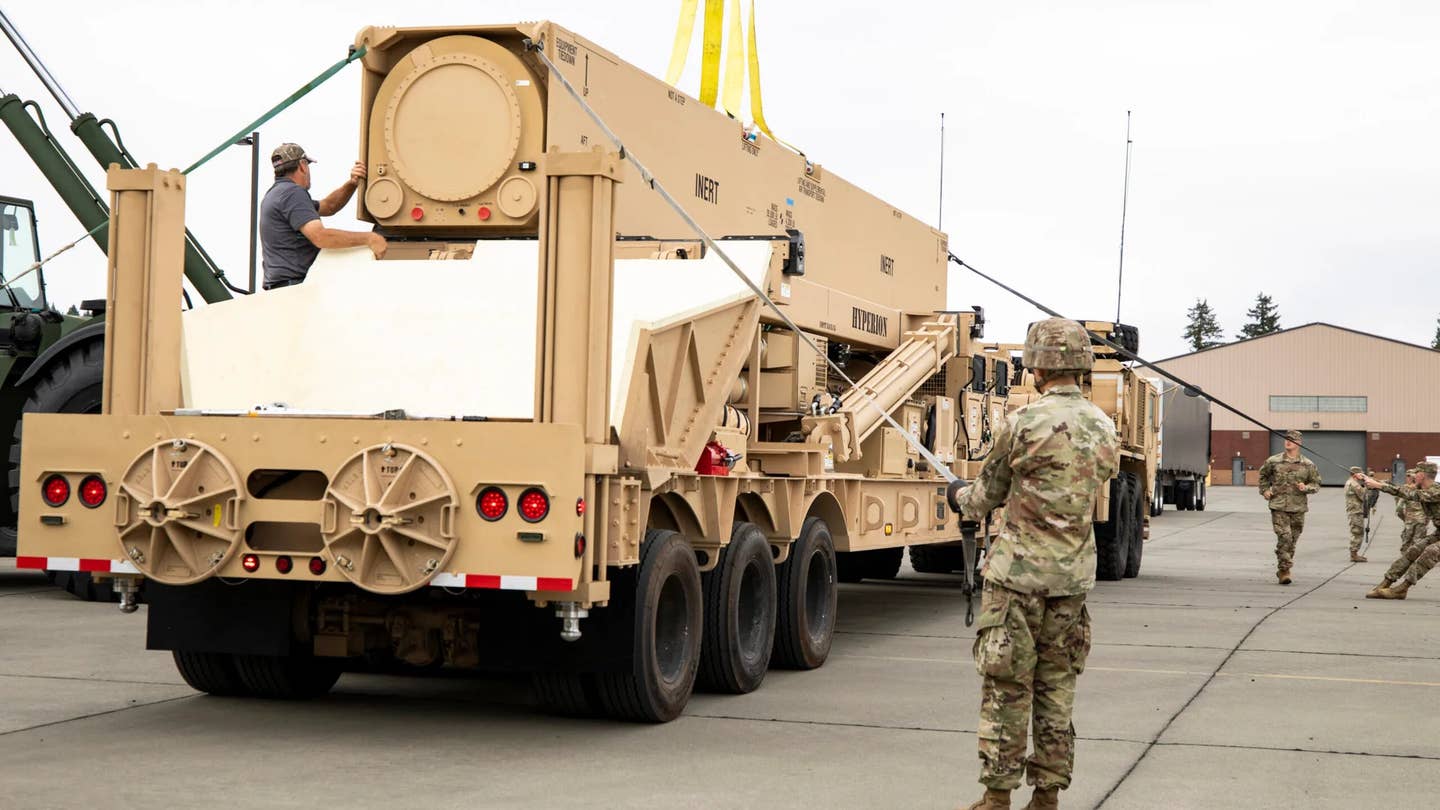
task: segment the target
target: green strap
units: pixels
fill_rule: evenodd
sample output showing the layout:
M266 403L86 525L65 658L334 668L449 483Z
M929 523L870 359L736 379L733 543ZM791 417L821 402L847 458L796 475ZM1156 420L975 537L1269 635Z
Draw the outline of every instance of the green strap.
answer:
M252 132L332 77L350 63L364 56L367 51L367 47L363 45L353 50L345 59L340 60L259 117L242 128L184 171L187 175L233 145L236 141Z

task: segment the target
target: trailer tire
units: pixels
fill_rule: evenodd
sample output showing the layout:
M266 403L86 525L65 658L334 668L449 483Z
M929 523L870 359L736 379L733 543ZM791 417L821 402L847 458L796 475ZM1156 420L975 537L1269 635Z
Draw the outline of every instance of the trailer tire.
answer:
M1125 529L1129 488L1123 482L1129 474L1121 473L1110 481L1110 498L1107 522L1094 524L1097 557L1096 578L1103 581L1117 581L1123 578L1127 556L1126 542L1128 533Z
M338 680L341 670L339 659L318 658L311 655L294 654L287 656L251 655L234 656L240 680L249 694L262 698L284 700L302 700L317 697L328 692Z
M729 544L719 551L719 560L713 570L701 575L704 598L704 619L697 685L708 691L736 694L750 693L760 686L769 667L773 646L776 622L776 569L767 538L759 527L752 523L736 521Z
M964 570L965 566L963 547L956 545L935 545L908 546L908 550L911 566L917 573L947 574Z
M1206 503L1206 491L1204 481L1196 481L1196 489L1197 493L1194 504L1195 511L1204 511Z
M836 552L837 578L841 583L857 583L864 579L893 580L898 574L904 559L904 547L848 552Z
M596 686L595 676L591 673L553 672L538 672L533 674L532 681L538 702L545 710L558 715L573 717L592 717L598 713L599 701Z
M1132 475L1128 481L1131 491L1131 501L1133 505L1129 520L1126 562L1123 577L1128 578L1136 578L1140 571L1144 546L1144 526L1145 508L1139 478Z
M821 667L827 658L833 641L838 599L835 556L830 530L822 518L806 518L785 562L777 570L778 613L772 662L778 667L806 670Z
M698 670L703 630L702 587L695 553L681 535L669 530L648 531L633 595L634 620L631 635L631 658L629 672L600 672L596 676L597 693L604 712L612 718L641 722L667 722L682 713L692 693Z
M103 388L104 349L102 340L86 340L60 355L35 379L15 425L8 456L9 468L8 482L11 514L18 514L21 451L25 413L56 413L91 414L100 412ZM90 572L50 572L52 582L78 598L87 601L112 601L116 599L110 584L96 584ZM0 527L0 545L9 546L15 542L17 533L13 526Z
M230 654L176 650L172 653L177 670L188 685L197 690L215 696L236 696L246 694L247 690L238 673L235 657Z

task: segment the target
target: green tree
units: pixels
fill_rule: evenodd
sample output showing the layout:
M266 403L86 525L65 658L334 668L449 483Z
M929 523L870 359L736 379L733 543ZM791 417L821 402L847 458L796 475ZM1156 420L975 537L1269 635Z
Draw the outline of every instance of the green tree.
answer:
M1440 350L1440 317L1437 317L1437 323L1435 336L1432 340L1432 348L1435 349Z
M1183 334L1186 341L1194 351L1221 345L1223 333L1213 310L1206 299L1197 299L1195 305L1187 311L1188 324Z
M1262 292L1257 295L1255 306L1245 313L1250 321L1244 325L1236 339L1247 339L1261 336L1281 330L1278 308L1271 297Z
M77 316L80 314L78 308L73 304L69 306L66 315Z

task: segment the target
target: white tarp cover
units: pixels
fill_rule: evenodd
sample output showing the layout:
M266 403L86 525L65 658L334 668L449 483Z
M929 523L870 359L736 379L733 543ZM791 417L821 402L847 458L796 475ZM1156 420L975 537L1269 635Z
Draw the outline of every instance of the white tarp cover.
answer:
M246 410L279 403L292 410L369 414L396 408L418 416L483 416L533 419L538 245L532 241L480 242L471 260L374 260L368 248L321 252L305 283L189 310L183 316L182 371L185 407L216 411ZM612 365L612 422L618 424L636 328L749 293L716 255L700 260L621 260L616 262ZM730 242L722 246L751 279L760 284L768 262L769 242Z

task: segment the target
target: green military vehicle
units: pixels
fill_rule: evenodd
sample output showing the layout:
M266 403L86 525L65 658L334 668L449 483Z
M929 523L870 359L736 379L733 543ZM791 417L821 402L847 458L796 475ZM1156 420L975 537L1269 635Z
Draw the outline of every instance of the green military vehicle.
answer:
M17 498L24 413L99 413L103 373L104 299L82 302L79 316L60 315L47 301L42 268L26 273L41 257L34 206L29 200L0 196L0 237L3 241L3 257L0 261L0 436L14 437L3 456L8 462L8 497L0 498L0 556L16 555ZM53 135L38 104L0 90L0 119L102 252L108 249L109 207ZM70 128L103 169L113 164L133 169L138 163L124 146L114 121L82 113L1 10L0 28L69 118ZM198 295L208 304L254 291L254 216L258 177L258 135L238 142L252 148L252 236L249 290L233 286L187 230L185 244L185 277ZM59 570L52 563L49 572L52 581L83 599L110 598L110 585L96 585L87 571Z

